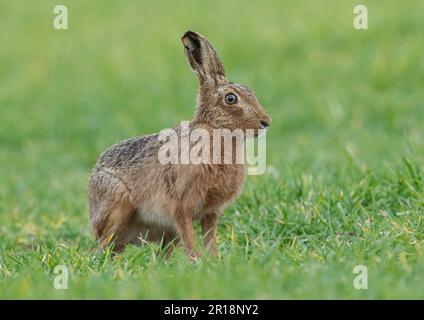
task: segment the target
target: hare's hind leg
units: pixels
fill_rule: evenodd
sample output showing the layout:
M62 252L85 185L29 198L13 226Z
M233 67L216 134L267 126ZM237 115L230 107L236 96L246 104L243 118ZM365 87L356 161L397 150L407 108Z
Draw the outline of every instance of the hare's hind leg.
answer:
M134 241L134 237L128 234L128 232L132 233L130 226L132 222L135 211L130 200L130 192L123 182L118 178L106 172L100 171L92 175L90 179L89 190L89 205L90 219L93 230L102 247L106 246L110 243L114 243L114 250L119 252L128 244Z

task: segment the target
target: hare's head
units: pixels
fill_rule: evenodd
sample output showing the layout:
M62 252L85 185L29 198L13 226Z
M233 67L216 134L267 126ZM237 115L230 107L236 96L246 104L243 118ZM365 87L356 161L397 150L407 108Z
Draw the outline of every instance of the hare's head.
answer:
M231 130L238 129L264 129L270 125L271 119L262 106L253 91L247 87L242 85L230 82L226 79L223 66L215 50L210 42L204 37L197 32L188 31L183 35L182 40L189 63L193 71L197 76L200 84L197 109L196 113L195 120L199 122L205 123L215 128L226 128Z

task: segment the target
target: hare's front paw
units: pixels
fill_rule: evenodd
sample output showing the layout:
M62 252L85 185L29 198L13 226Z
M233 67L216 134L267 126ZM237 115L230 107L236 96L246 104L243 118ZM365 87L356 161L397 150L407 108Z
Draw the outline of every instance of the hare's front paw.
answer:
M199 263L198 262L200 258L200 254L196 251L191 251L193 252L188 253L188 256L187 257L189 262L195 263Z

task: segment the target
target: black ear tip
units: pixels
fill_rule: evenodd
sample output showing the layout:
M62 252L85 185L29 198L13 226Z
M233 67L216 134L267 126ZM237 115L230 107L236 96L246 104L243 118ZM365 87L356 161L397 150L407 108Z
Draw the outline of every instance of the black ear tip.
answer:
M186 32L185 32L181 39L186 49L191 49L191 51L193 47L200 47L200 35L197 33L192 31L188 31Z
M190 31L185 32L181 39L182 39L183 43L186 39L193 41L199 41L200 36L201 35L197 33L189 30Z

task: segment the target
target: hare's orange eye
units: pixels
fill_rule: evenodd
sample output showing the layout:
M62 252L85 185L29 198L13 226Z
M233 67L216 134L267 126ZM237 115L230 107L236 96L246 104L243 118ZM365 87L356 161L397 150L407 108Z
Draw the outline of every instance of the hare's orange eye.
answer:
M225 102L229 105L235 104L237 101L237 97L236 95L232 93L228 93L225 97Z

